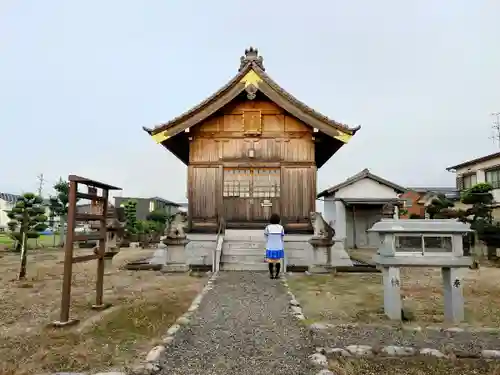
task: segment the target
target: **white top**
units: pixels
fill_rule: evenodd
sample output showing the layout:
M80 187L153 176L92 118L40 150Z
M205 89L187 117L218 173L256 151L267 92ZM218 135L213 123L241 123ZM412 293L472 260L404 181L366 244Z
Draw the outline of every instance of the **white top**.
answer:
M284 229L282 225L278 224L270 224L265 227L264 234L266 238L266 250L284 250L283 236L284 238Z

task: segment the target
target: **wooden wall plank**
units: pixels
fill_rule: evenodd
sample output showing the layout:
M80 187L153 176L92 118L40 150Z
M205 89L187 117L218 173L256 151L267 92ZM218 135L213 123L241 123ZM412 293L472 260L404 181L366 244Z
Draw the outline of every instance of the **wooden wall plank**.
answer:
M220 199L218 198L221 194L221 183L222 181L221 170L219 166L209 167L199 167L189 166L189 214L191 218L196 218L217 219L219 210Z
M190 129L190 163L188 177L189 216L202 220L213 220L223 214L226 220L243 221L257 221L266 220L272 212L280 213L285 220L297 223L309 222L309 213L315 209L316 184L315 147L313 130L269 101L261 100L246 101L238 99L203 123ZM255 169L261 168L278 168L280 172L276 176L280 183L280 197L233 197L224 194L224 168ZM254 116L245 130L244 113ZM262 207L263 200L271 200L272 207ZM254 156L250 157L249 149L254 149ZM261 127L257 127L260 113ZM248 134L249 130L259 134Z

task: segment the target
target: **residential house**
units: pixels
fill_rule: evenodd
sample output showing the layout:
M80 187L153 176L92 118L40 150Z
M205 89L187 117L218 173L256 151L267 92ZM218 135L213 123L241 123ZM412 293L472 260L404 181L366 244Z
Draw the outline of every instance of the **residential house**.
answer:
M375 248L380 246L379 234L367 232L373 225L382 218L382 207L390 202L397 206L402 205L402 200L398 197L407 190L405 188L371 173L368 169L364 170L341 183L329 188L318 194L318 198L324 198L324 218L334 228L336 237L344 239L343 243L346 248ZM396 218L398 213L396 208L395 214Z
M442 195L454 202L456 207L461 205L459 201L460 195L457 189L452 187L409 187L405 193L401 194L400 198L404 201L404 208L406 213L399 216L402 218L408 218L415 214L425 219L425 213L426 207L432 203L432 201L440 195Z
M14 206L16 202L20 195L7 193L0 193L0 233L8 229L7 224L10 220L7 215L6 211L10 211Z
M115 197L115 207L123 206L124 203L130 200L133 200L137 202L137 213L136 215L138 220L146 220L148 214L156 210L162 210L168 215L172 215L178 211L179 211L180 205L177 203L158 197L145 198L135 197Z
M496 220L500 219L500 152L495 153L474 159L446 168L446 170L455 174L456 178L456 186L458 191L463 191L473 186L478 183L482 183L486 182L492 185L493 188L492 193L495 201L494 206L493 215Z

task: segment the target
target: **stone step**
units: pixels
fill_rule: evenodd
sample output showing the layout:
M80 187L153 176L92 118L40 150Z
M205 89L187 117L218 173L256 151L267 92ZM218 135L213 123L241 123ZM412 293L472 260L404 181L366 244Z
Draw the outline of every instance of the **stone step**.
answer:
M261 242L235 241L224 241L223 246L226 249L241 249L245 250L250 249L264 249L265 247L265 242Z
M256 255L260 255L264 256L267 252L263 249L222 249L222 255L233 255L237 256Z
M265 261L265 254L263 253L258 254L236 255L230 255L222 253L221 262L236 263L248 263L246 262L264 263Z
M259 263L251 262L241 263L243 262L239 262L235 263L231 262L229 263L223 263L221 266L221 270L226 271L267 271L268 269L268 264L264 262Z
M242 255L265 254L265 247L253 248L239 248L229 247L223 246L222 254L231 255ZM285 246L285 254L289 257L299 257L297 258L307 257L309 253L306 249L290 249Z
M232 240L241 241L265 241L264 232L264 227L260 230L232 230L230 229L226 230L224 235L225 241L234 241Z

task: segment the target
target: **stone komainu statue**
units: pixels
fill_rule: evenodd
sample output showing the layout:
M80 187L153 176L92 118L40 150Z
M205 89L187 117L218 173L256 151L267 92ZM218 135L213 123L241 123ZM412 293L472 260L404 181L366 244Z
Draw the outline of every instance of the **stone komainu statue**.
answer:
M186 238L186 234L184 229L187 223L187 216L185 212L178 212L173 215L173 217L170 222L166 232L166 239L181 239Z
M313 237L315 238L329 240L333 240L335 234L335 230L327 223L319 212L311 212L310 217L314 232Z

